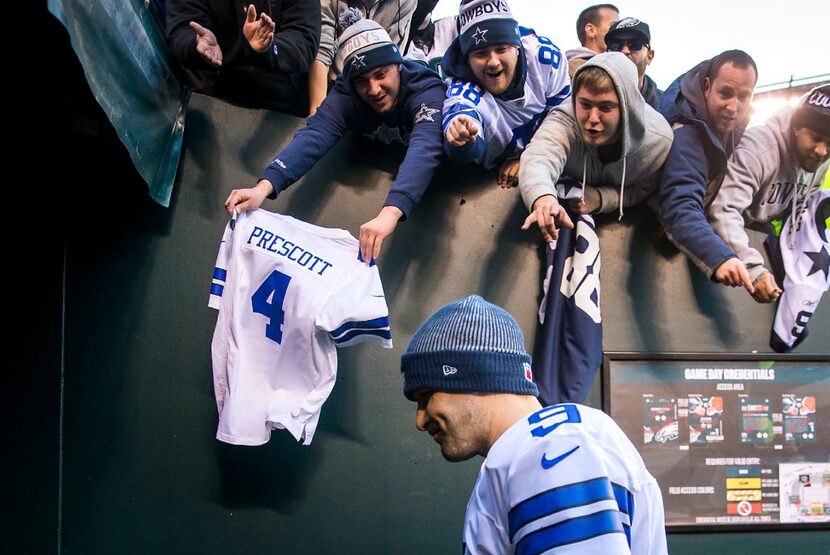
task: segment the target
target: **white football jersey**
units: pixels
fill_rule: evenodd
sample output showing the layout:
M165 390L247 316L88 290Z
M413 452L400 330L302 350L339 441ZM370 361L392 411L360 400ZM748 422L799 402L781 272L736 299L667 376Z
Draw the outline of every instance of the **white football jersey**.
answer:
M783 352L789 351L804 339L807 324L817 308L823 295L830 287L830 241L827 218L830 213L830 189L819 189L808 199L794 236L793 249L789 246L791 232L792 218L788 218L782 229L779 241L785 274L782 294L779 301L774 322L772 344L776 351Z
M335 384L337 361L336 348L370 340L388 348L392 347L388 311L377 267L370 267L358 260L359 242L345 230L321 228L287 216L257 210L241 214L227 225L219 251L213 278L209 306L219 310L212 346L214 385L219 417L217 439L229 443L243 445L260 445L269 441L271 429L286 429L298 440L307 445L312 441L322 406Z
M527 62L523 96L513 100L504 100L497 98L478 85L450 78L446 79L447 87L447 96L444 102L443 129L447 128L452 119L463 113L477 120L481 126L479 132L486 143L483 158L475 161L488 169L494 167L506 158L519 156L549 110L568 99L571 93L567 61L558 48L547 38L528 34L520 37Z
M502 555L512 553L584 554L589 553L616 554L667 554L662 496L657 483L647 470L639 453L612 419L599 410L575 404L561 404L546 407L514 424L495 442L481 468L477 482L468 504L464 532L465 553Z

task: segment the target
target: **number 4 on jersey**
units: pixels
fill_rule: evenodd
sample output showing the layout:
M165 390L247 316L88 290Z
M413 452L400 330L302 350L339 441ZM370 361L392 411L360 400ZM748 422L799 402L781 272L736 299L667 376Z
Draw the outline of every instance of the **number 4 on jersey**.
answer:
M283 335L282 326L284 322L285 313L283 307L285 296L291 277L285 274L275 270L269 276L258 288L251 298L253 311L266 317L270 320L265 329L265 336L280 345Z

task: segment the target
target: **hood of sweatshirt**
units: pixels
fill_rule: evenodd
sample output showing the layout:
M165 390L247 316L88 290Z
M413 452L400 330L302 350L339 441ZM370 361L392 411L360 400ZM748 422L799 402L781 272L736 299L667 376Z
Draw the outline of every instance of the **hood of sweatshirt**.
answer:
M646 124L645 117L646 103L638 88L638 76L636 68L625 55L615 52L611 52L596 55L582 65L574 74L574 83L582 72L591 67L598 67L604 70L610 77L613 83L619 100L620 112L621 140L622 146L621 153L623 157L638 150L646 135ZM571 100L571 108L575 117L576 109L576 95L572 95Z
M578 59L588 59L598 54L598 53L584 46L581 46L576 48L565 51L565 55L567 60Z
M697 126L705 135L710 145L722 154L722 161L724 166L727 157L733 151L749 122L750 116L749 112L733 131L723 139L716 134L710 123L704 94L705 82L712 60L707 60L700 63L676 79L663 94L658 103L658 110L671 125L680 124L688 124Z

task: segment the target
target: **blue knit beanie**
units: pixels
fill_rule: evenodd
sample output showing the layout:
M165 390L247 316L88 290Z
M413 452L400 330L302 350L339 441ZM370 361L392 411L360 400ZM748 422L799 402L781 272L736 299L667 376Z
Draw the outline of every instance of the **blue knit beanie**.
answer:
M403 394L410 400L415 400L413 394L418 390L443 391L463 393L512 393L538 396L539 392L532 380L531 358L524 349L524 337L517 323L507 311L474 295L446 305L429 317L417 330L401 360L401 369L404 380Z
M338 48L335 58L335 66L339 71L342 67L342 72L346 79L350 81L362 74L382 66L403 63L403 59L396 45L392 42L387 33L376 21L364 18L358 8L348 8L339 15L339 24L343 33L338 40Z
M462 0L459 10L458 20L460 28L459 42L462 53L466 56L472 51L479 49L501 44L510 44L521 48L520 35L517 22L514 18L505 0Z

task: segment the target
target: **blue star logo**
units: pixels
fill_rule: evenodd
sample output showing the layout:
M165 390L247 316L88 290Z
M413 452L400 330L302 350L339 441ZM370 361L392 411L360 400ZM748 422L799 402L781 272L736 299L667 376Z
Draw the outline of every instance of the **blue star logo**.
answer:
M351 62L352 70L358 70L366 65L364 61L366 55L355 55Z
M487 29L483 30L477 26L475 31L472 36L473 39L475 39L475 44L477 45L481 42L487 42L485 35L488 31Z
M426 106L426 104L422 104L419 110L416 114L415 119L415 123L418 123L422 121L426 121L433 122L435 121L433 117L435 114L440 113L440 110Z

